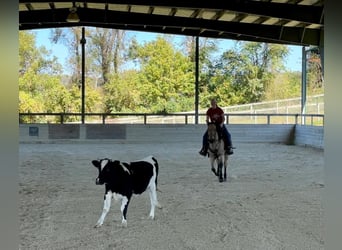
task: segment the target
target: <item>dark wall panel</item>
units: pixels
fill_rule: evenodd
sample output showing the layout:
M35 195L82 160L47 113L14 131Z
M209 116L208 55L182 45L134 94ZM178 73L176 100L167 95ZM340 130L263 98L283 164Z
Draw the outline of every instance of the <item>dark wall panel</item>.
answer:
M49 140L50 139L79 139L80 137L80 126L77 124L49 124L48 131Z
M114 125L90 124L86 124L86 139L126 139L126 125L120 125L122 124Z

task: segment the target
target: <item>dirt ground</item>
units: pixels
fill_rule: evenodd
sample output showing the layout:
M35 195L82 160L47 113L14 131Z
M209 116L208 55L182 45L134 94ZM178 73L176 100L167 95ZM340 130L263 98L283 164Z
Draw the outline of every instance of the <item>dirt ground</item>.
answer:
M20 250L37 249L73 249L92 250L97 249L150 250L182 249L205 250L227 249L238 250L317 249L324 249L324 234L322 196L324 189L324 169L323 150L305 147L260 143L244 143L236 144L235 153L229 159L229 177L227 182L220 183L210 170L209 159L198 155L199 146L192 143L150 144L116 144L95 142L71 144L19 144L19 190ZM158 200L164 208L156 210L154 221L148 218L150 203L147 193L133 197L128 208L127 221L127 228L121 227L120 202L113 202L102 228L93 228L102 211L104 187L95 185L98 170L91 165L91 160L106 157L123 161L138 160L151 154L157 158L160 166Z

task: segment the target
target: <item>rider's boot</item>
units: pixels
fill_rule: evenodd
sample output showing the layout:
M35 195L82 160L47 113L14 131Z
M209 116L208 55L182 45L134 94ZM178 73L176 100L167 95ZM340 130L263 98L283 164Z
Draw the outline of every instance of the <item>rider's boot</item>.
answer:
M232 155L234 153L233 150L232 146L228 146L225 150L225 151L228 155Z
M232 145L228 145L228 143L225 139L224 141L224 149L226 153L226 154L231 155L234 153L233 150L233 149Z
M203 156L207 156L207 152L208 150L207 146L202 146L201 151L200 149L199 154Z

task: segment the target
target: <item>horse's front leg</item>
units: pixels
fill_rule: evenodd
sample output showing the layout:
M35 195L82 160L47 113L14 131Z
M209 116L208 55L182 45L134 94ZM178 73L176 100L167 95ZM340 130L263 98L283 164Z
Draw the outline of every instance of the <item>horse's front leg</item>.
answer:
M214 176L218 176L218 174L215 168L215 164L214 166L215 162L215 161L214 157L210 156L210 163L212 172L216 175Z
M222 172L223 164L223 160L220 156L220 159L218 161L218 174L219 182L223 182L223 176Z
M223 162L224 166L224 181L228 180L227 179L227 172L228 160L228 156L229 155L225 154L224 159L224 164Z

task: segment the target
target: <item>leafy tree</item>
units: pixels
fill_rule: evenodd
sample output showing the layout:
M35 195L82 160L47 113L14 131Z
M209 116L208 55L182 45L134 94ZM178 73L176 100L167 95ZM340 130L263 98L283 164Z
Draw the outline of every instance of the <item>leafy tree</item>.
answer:
M57 62L56 58L49 59L49 53L44 47L40 48L36 47L35 34L28 32L20 32L19 47L20 74L19 77L19 112L27 113L40 112L58 113L62 112L66 113L71 112L79 112L81 99L79 85L75 84L69 86L62 83L60 71L61 65ZM89 112L97 111L99 110L100 94L88 84L87 87L87 101L86 101ZM41 121L41 118L33 117L33 119L23 118L27 121L33 122ZM55 119L50 120L52 123Z
M132 59L138 61L141 69L137 86L141 94L144 98L140 100L139 106L144 107L146 111L163 113L166 112L185 111L193 108L194 79L192 70L192 65L189 59L184 54L177 50L165 39L159 36L156 40L140 46L135 45L134 52L131 46L131 51Z
M60 28L52 29L50 35L50 40L54 43L60 42L67 46L70 55L68 60L69 69L71 73L71 82L76 83L81 82L82 62L81 46L80 42L82 37L82 31L81 27L72 27L70 28Z
M286 72L282 73L278 73L270 84L265 92L265 96L264 100L270 101L280 99L284 99L297 97L300 95L301 91L301 74L298 72Z
M28 71L23 75L19 78L19 112L27 113L46 112L54 113L57 112L67 112L66 107L72 103L66 103L66 99L68 95L65 86L60 83L60 79L58 77L45 74L36 74L32 71Z
M98 81L99 76L101 76L101 81L97 83L100 86L107 83L111 71L117 73L121 65L123 56L123 52L125 41L125 31L101 28L87 28L85 31L85 37L86 41L85 48L86 51L85 74L90 77ZM82 31L80 27L72 27L74 28L62 29L54 29L51 34L51 41L55 43L61 42L68 47L70 52L69 63L71 65L72 75L71 82L76 83L81 82L81 71L82 61L81 46Z
M201 37L197 40L199 41L198 48L199 56L198 60L199 76L199 83L198 81L199 86L200 98L199 97L200 106L207 106L210 102L209 98L211 98L209 93L212 92L207 88L214 82L210 80L215 75L211 75L213 66L213 62L212 57L213 53L217 52L218 50L217 44L214 39L204 38ZM192 68L193 74L195 74L196 58L196 37L185 37L185 38L182 44L187 55L192 63Z
M88 46L89 54L93 60L95 73L100 74L102 78L102 84L106 84L109 80L109 76L111 71L115 74L117 74L122 63L123 57L124 44L125 36L125 31L112 29L97 28L95 29L90 29L89 42Z
M38 48L36 46L36 38L34 33L26 31L19 31L19 70L20 72L18 81L19 83L19 112L27 113L40 112L50 112L49 105L54 107L56 103L50 105L52 99L47 96L47 93L53 88L57 87L60 83L58 75L61 73L61 65L57 63L57 58L53 57L51 60L49 57L49 52L44 47ZM30 120L30 122L38 121L39 119L35 118ZM54 97L56 96L56 90Z
M36 59L38 53L39 53L35 46L35 35L30 32L25 32L21 31L20 33L19 31L19 71L22 75L23 74L28 71L28 69L32 67L32 65Z
M53 75L57 75L61 73L62 68L58 61L57 57L49 58L51 52L44 47L36 48L36 39L35 34L29 31L19 31L19 72L21 76L26 72L30 70L36 73L47 73Z
M136 85L139 81L139 73L134 70L130 70L117 74L113 74L109 80L109 82L104 86L105 104L105 112L142 112L144 107L140 107L139 104L142 98L139 90Z
M307 83L309 91L307 91L311 94L317 94L322 93L323 87L324 87L323 72L320 55L320 52L318 48L311 48L310 52L307 59Z
M248 103L261 101L264 97L266 90L272 81L275 74L284 69L282 62L288 51L287 47L282 45L248 42L238 42L236 48L224 52L216 63L214 63L210 70L207 88L208 88L208 96L216 95L216 98L221 99L221 105L226 105Z
M93 87L90 83L86 82L85 90L85 112L88 113L97 112L101 112L102 110L102 94L100 90ZM69 88L68 87L68 92L70 96L68 98L71 105L69 107L69 111L67 112L76 113L80 113L82 104L81 91L80 87L75 84L71 84Z
M204 75L208 73L209 69L212 64L211 58L212 54L218 51L218 47L214 40L213 39L205 38L199 38L199 64L200 72ZM183 42L183 46L186 52L186 54L190 59L194 66L195 66L196 44L196 37L191 37L189 36L185 38Z

